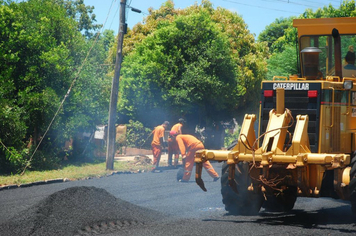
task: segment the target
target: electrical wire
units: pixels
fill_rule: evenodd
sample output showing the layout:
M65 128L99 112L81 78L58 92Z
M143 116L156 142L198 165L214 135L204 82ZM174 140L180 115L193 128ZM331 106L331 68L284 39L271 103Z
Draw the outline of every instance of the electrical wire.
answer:
M283 2L289 4L298 5L308 7L318 8L322 5L327 5L331 4L330 1L326 1L329 3L321 2L319 0L319 2L307 0L303 0L296 2L293 0L293 2L290 0L260 0L263 1L270 1L268 2L276 1ZM311 3L314 3L318 5L316 6L308 5ZM303 1L307 3L309 3L307 4L302 4L301 1ZM336 2L340 3L337 5L341 4L340 2L336 1Z
M275 1L283 2L289 4L291 4L301 6L309 7L314 8L318 6L315 6L307 4L305 4L289 1L291 0L277 0ZM308 3L311 3L311 1L308 1Z
M330 4L334 5L332 3L331 4L329 0L328 2L330 3L319 2L306 0L301 0L309 3L314 3L319 5L324 4L324 5L327 4L329 5ZM337 4L340 5L340 3L341 2L335 1L339 3Z
M264 9L276 11L285 12L296 14L300 14L300 12L288 11L280 9L272 8L263 6L259 6L245 3L238 2L230 0L223 0L223 1L232 3L236 4L241 5L252 7Z
M299 12L297 12L280 9L268 7L255 5L249 4L244 2L240 2L231 0L223 0L223 1L232 3L236 4L241 5L252 7L259 8L276 11L285 12L296 14L302 14ZM290 0L261 0L259 1L269 2L273 2L277 1L289 4L303 6L305 7L318 8L318 6L312 5L293 2ZM309 3L324 4L322 3L310 1L306 1ZM333 2L338 2L336 1L335 1Z
M110 30L115 19L117 12L119 11L120 5L117 5L117 8L115 12L109 27Z
M105 25L107 21L111 11L112 7L113 9L114 2L117 0L112 0L112 2L106 17L105 22L104 20L103 26L101 32L105 27ZM111 26L111 24L109 28L110 30ZM116 13L115 14L116 16Z

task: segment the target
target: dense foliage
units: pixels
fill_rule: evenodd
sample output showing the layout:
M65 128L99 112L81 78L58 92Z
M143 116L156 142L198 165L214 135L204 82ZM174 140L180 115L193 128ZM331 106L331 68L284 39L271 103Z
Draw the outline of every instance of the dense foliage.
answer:
M288 17L290 18L279 18L277 19L265 28L265 30L261 32L258 36L258 41L263 42L267 42L269 48L269 52L271 53L278 52L282 52L284 48L283 49L283 45L278 44L277 42L279 39L284 37L285 33L286 30L290 28L290 26L292 26L293 17Z
M166 120L173 122L180 117L186 118L188 126L197 126L218 130L221 123L243 114L243 108L256 111L261 79L275 75L286 75L297 73L296 50L296 31L292 26L292 18L281 18L272 23L259 37L257 43L240 16L223 8L214 8L208 0L204 0L185 9L175 9L173 1L169 0L157 10L149 9L149 14L143 24L138 24L128 31L124 41L124 60L122 66L118 109L119 113L119 123L127 123L127 146L147 146L150 129ZM73 159L88 155L88 137L81 136L84 132L92 135L96 125L106 124L114 60L117 52L113 31L105 31L98 36L95 31L101 27L95 23L94 8L84 4L82 0L31 0L20 2L0 0L0 173L20 172L27 163L32 169L53 168L64 158ZM308 9L298 18L340 17L356 16L355 0L343 2L338 10L329 5L314 12ZM73 137L73 143L69 149L64 149L64 143ZM34 156L34 149L42 142Z
M107 115L108 93L110 82L105 76L106 68L101 67L107 55L103 45L108 44L107 39L114 40L113 32L108 33L99 39L90 56L84 61L85 56L94 42L89 32L98 27L90 22L96 19L91 17L91 12L84 6L83 1L31 0L25 2L17 3L10 1L0 3L0 142L0 171L16 171L23 167L29 160L35 147L40 141L54 117L54 122L43 142L30 164L34 168L40 168L57 163L63 150L65 141L81 132L94 130L96 124L103 121ZM55 115L66 93L69 97L57 117ZM74 15L79 15L81 19L91 19L87 21L76 21ZM74 81L76 85L71 91L67 91ZM68 6L73 10L70 13ZM82 35L81 30L86 36Z
M153 127L165 119L177 121L177 117L184 116L190 125L211 125L215 122L231 119L242 108L248 104L255 104L261 80L265 76L267 51L264 43L260 44L255 42L253 35L249 33L246 25L240 16L225 9L221 8L214 9L209 1L204 0L200 5L196 4L185 9L175 9L172 1L166 1L159 10L151 10L144 25L137 25L125 38L125 57L123 61L119 108L120 118L139 120L149 127Z

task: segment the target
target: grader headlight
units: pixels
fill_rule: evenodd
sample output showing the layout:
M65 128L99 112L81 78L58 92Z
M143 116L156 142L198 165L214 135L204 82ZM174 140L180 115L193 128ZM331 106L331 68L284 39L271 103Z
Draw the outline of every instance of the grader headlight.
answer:
M344 80L343 84L343 88L346 90L351 90L353 87L353 81L349 80Z

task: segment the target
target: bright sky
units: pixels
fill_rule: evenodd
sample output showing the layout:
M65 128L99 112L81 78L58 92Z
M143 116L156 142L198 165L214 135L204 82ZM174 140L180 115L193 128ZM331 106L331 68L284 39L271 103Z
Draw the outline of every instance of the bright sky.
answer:
M310 8L314 11L330 4L335 8L339 8L342 0L248 0L210 0L214 8L218 7L222 7L234 12L241 16L247 25L251 33L255 34L256 38L265 27L275 21L275 19L282 17L297 16L301 14L308 8ZM120 0L84 0L84 4L96 7L94 10L98 24L104 24L105 21L104 29L112 29L117 35L119 24L119 16ZM144 17L148 16L148 8L159 9L160 7L166 0L127 0L127 5L142 11L142 13L136 13L127 8L126 13L126 20L128 27L132 28L136 24L143 21ZM175 8L185 8L196 3L200 4L202 0L174 0Z

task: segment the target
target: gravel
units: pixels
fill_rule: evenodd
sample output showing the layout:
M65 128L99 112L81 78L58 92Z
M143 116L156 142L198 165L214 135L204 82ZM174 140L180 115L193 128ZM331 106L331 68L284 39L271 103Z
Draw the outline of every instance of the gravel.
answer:
M101 188L80 186L69 188L53 193L34 206L22 212L8 221L0 225L0 231L2 236L13 235L23 236L30 235L94 235L113 232L117 232L126 228L132 229L136 227L140 227L167 219L164 214L142 207L138 206L117 198Z

